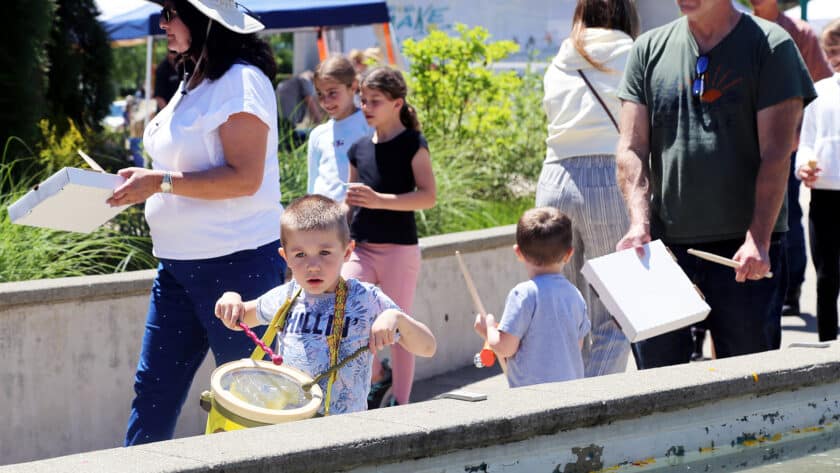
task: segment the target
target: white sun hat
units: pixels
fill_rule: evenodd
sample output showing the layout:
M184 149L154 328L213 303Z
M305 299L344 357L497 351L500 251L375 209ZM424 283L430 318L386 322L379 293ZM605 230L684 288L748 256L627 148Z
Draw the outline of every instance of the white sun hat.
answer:
M264 29L266 27L255 18L245 13L237 7L242 5L233 0L188 0L188 2L209 18L217 22L226 28L236 33L245 34L253 33Z

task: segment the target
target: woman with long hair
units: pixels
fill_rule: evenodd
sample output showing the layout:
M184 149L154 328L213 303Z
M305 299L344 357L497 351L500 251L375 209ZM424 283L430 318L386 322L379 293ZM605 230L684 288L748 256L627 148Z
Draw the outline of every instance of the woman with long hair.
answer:
M281 212L277 150L277 114L272 81L277 68L270 47L253 33L264 28L260 22L240 11L232 0L166 0L158 22L167 35L168 46L186 67L178 92L147 126L143 137L145 149L152 159L152 169L131 167L118 172L127 180L108 201L113 206L144 203L155 255L160 261L153 286L134 387L135 393L125 441L127 446L172 438L177 418L199 365L211 348L217 364L248 357L254 347L246 336L233 336L214 315L214 303L226 291L242 292L244 297L254 298L283 282L285 264L278 254Z
M565 275L581 292L586 300L592 327L590 343L584 343L583 356L586 377L625 371L630 345L618 326L581 275L580 270L586 260L613 252L628 224L625 207L616 182L615 152L619 135L617 121L620 103L615 94L638 27L636 11L632 0L579 0L575 9L571 36L563 42L558 53L549 66L544 77L544 109L548 118L547 151L537 188L536 205L557 207L572 218L574 231L574 256L564 270Z

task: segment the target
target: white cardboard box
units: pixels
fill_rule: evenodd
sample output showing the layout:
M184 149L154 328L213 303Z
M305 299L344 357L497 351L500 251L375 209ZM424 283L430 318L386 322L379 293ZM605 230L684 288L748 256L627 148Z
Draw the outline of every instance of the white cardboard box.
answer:
M607 309L616 319L624 333L632 343L696 323L706 318L711 309L661 241L657 240L645 245L645 258L640 258L634 249L624 250L587 261L581 271L585 278L597 293Z
M117 175L75 168L65 167L51 176L8 207L10 219L13 223L68 231L90 233L128 207L110 207L106 202L116 188L124 182L125 178Z

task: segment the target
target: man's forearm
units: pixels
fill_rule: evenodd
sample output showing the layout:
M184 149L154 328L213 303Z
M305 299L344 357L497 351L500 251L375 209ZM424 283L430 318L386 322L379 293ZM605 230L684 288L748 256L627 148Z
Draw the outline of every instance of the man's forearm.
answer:
M648 226L650 218L650 196L649 169L646 158L642 159L637 152L629 149L619 151L616 157L617 165L617 181L627 207L631 225L641 225Z
M798 127L801 122L804 101L799 97L794 97L759 111L757 115L759 146L761 157L755 188L755 203L749 230L750 235L759 247L765 250L769 248L771 235L785 196L789 171L791 155L797 143Z
M787 185L790 155L779 151L776 156L764 156L760 164L756 182L755 203L752 220L749 229L753 239L759 246L766 250L769 248L770 239L782 205Z
M646 106L633 102L623 101L620 116L620 135L616 153L617 177L617 182L625 201L628 211L631 226L643 226L646 234L649 228L650 212L650 201L651 191L650 187L649 150L649 136L650 132L649 119Z

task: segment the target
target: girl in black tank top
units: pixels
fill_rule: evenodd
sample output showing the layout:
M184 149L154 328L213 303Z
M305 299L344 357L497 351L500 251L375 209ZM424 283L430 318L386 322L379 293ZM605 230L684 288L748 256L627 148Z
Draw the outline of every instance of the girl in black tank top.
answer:
M350 164L350 181L345 202L351 207L351 235L357 245L349 261L343 267L342 276L376 284L407 313L411 313L420 262L420 257L414 211L433 207L436 199L436 187L427 143L420 130L414 109L406 101L406 84L401 72L388 68L377 68L369 71L361 80L362 110L369 125L375 129L373 136L363 138L351 146L348 152ZM414 357L397 345L392 345L392 395L397 404L408 403L413 379ZM374 385L387 386L389 374L374 362ZM387 399L379 400L379 394L373 388L371 395L377 407L393 403Z

